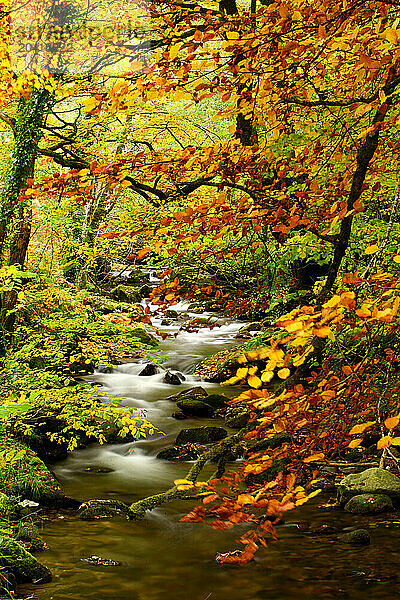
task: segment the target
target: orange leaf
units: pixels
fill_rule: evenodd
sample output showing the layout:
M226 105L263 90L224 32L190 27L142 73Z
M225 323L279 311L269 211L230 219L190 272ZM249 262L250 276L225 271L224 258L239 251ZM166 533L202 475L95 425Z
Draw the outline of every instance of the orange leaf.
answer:
M349 449L350 448L355 448L359 446L362 443L363 439L361 438L357 438L353 440L348 444Z
M392 439L390 436L385 436L379 440L377 444L377 449L383 449L388 447L391 445Z
M304 459L303 460L304 463L309 463L314 461L321 460L324 458L324 453L316 453Z
M376 421L369 421L364 423L356 425L351 429L349 433L350 435L363 433L366 429L370 427L376 423Z
M384 422L386 428L390 430L394 429L399 423L400 422L400 418L398 415L397 417L393 417L387 418Z

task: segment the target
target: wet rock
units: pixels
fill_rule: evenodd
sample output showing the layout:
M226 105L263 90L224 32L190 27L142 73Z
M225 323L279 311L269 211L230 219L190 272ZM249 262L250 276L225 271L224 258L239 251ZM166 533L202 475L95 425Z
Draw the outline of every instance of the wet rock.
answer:
M167 309L165 312L166 317L170 318L171 319L177 319L179 316L178 312L174 310L171 309Z
M215 413L215 409L211 406L202 401L193 398L187 397L189 398L184 398L178 401L177 404L178 407L185 415L197 417L210 417Z
M110 374L114 372L115 370L113 366L105 364L101 364L96 367L96 371L101 374Z
M136 287L120 284L111 291L111 295L112 299L120 302L131 303L135 303L139 302L142 298L140 291Z
M311 527L310 532L311 535L331 535L337 533L337 529L329 525L325 524L321 524L321 525Z
M80 560L94 566L120 566L121 564L120 562L112 560L112 559L103 558L96 555L92 555L91 557L85 558L81 558Z
M154 364L150 363L143 368L138 375L141 376L152 376L156 374L157 372L157 368Z
M248 407L246 403L240 404L228 408L225 414L225 422L228 427L235 429L240 429L246 426L249 420L250 416L250 412Z
M189 417L182 412L178 411L172 414L172 418L176 419L177 420L185 420L189 418Z
M28 521L19 524L14 532L14 537L17 541L21 541L25 543L25 549L27 549L34 552L38 551L43 550L46 546L39 534L39 530L37 526L33 523Z
M367 529L358 529L353 531L352 531L339 536L338 540L344 543L352 544L369 545L371 540L370 539L370 535Z
M245 338L252 337L252 333L253 334L262 330L263 326L261 322L251 322L253 323L249 323L241 328L240 329L235 337L238 338Z
M370 468L360 473L348 475L340 481L337 492L337 500L339 504L344 505L354 496L365 494L384 494L394 500L400 501L400 478L390 472L380 468Z
M9 571L11 571L17 581L21 583L26 582L31 582L39 584L51 582L51 573L49 569L40 563L26 550L16 541L9 538L2 538L0 544L0 566Z
M143 285L142 287L141 285L139 292L141 297L143 298L147 298L150 296L152 289L149 285Z
M344 508L346 511L355 514L367 514L369 513L374 514L389 511L393 509L393 506L391 498L383 494L360 494L352 497L346 504Z
M225 407L228 400L224 395L218 394L210 394L202 400L204 402L209 405L215 409L220 409Z
M181 380L177 374L174 374L169 371L167 371L162 380L162 382L171 385L181 385L182 381Z
M113 472L114 470L110 468L99 466L91 465L86 467L85 468L84 466L83 471L90 473L97 474L107 474Z
M10 519L14 519L19 517L21 510L21 506L17 498L13 496L8 496L0 492L0 517L7 520Z
M91 520L117 518L129 518L129 507L122 502L116 500L104 499L100 499L96 500L90 500L82 504L79 509L80 511L79 518L82 520Z
M139 339L143 343L152 346L157 346L158 342L154 335L153 335L147 330L141 326L137 326L129 331L130 337L135 337Z
M190 443L188 443L178 446L174 446L162 450L157 454L156 458L164 460L173 461L186 461L195 460L204 452L204 448L199 445Z
M188 429L184 429L180 431L176 439L176 445L178 446L188 443L186 442L196 443L207 444L219 441L227 437L227 433L225 429L218 427L205 426L205 427L194 428Z
M161 326L168 326L172 324L172 320L168 319L163 319L161 322Z
M205 389L200 386L190 388L182 391L176 394L168 396L164 399L167 400L176 401L184 397L191 396L189 397L194 397L198 398L207 396L207 393Z

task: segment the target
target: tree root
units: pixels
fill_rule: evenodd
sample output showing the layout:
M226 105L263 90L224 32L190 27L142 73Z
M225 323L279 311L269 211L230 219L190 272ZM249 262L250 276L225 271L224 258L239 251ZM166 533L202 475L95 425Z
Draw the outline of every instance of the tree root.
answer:
M188 472L186 479L191 482L195 483L206 463L211 460L220 459L231 450L232 447L237 444L243 436L248 431L248 427L246 427L236 433L229 436L209 449L200 456L192 466ZM174 486L164 492L151 496L147 497L132 504L129 509L129 518L135 520L140 520L144 519L147 510L151 510L165 503L181 498L187 497L187 492L184 490L178 490L177 486Z

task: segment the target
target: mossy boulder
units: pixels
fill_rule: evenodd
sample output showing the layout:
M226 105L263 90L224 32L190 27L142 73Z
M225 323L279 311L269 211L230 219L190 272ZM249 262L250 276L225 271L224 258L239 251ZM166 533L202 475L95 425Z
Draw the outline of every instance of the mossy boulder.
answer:
M106 499L100 499L96 500L91 500L84 503L79 508L80 512L79 517L82 520L92 520L118 518L129 518L129 507L122 502L116 500Z
M213 407L200 400L193 398L188 397L182 399L177 402L178 407L185 415L197 417L210 417L214 414L215 410Z
M367 529L358 529L353 531L352 531L339 536L339 541L350 544L369 545L371 540L370 539L370 535Z
M3 460L0 464L0 487L3 493L14 496L20 496L46 504L59 504L62 500L64 496L62 488L51 472L40 458L30 449L16 440L0 439L0 460L3 456ZM8 457L11 449L13 452L9 460Z
M352 497L346 504L344 508L346 511L355 514L374 514L389 511L393 509L393 504L391 498L383 494L360 494Z
M387 496L396 502L400 502L400 478L394 474L384 469L378 468L371 468L359 473L348 475L340 481L337 491L337 500L340 505L344 505L354 496L365 494L382 494Z
M232 406L228 408L225 414L225 422L228 427L235 429L240 429L246 426L249 420L250 416L250 411L246 403L239 403L238 405Z
M33 523L28 521L18 524L13 535L15 540L24 542L25 548L30 550L34 552L42 550L45 548L45 544L40 536L38 527ZM28 548L26 547L28 544Z
M14 575L17 582L31 582L41 584L51 582L51 573L49 569L40 563L26 550L16 541L9 538L3 538L0 542L0 566Z
M243 346L237 346L230 349L225 349L205 359L199 363L194 372L194 374L203 378L204 380L214 382L222 382L228 379L239 366L238 359L244 348Z
M11 520L19 518L21 511L21 507L19 506L19 502L17 498L13 496L9 496L0 492L0 518L2 519Z
M137 326L129 330L129 336L138 338L142 343L152 346L157 346L159 342L155 336L145 328L141 326Z
M189 442L192 443L208 444L212 443L217 442L227 437L227 433L225 429L218 427L205 426L205 427L194 428L188 429L184 429L180 431L176 439L176 445L180 446L185 444Z
M190 388L182 391L176 394L166 397L165 400L176 401L182 398L187 397L192 397L197 399L202 398L203 402L207 394L206 390L200 386Z
M203 403L204 402L209 405L215 409L220 409L225 407L228 399L223 395L219 394L211 394L209 395L203 399Z
M173 446L162 450L157 454L157 458L159 459L171 461L188 461L195 460L204 452L204 448L199 445L191 443L187 443L179 446Z
M140 291L136 287L120 284L114 288L111 292L111 297L115 300L120 302L131 303L136 303L141 301L142 297Z

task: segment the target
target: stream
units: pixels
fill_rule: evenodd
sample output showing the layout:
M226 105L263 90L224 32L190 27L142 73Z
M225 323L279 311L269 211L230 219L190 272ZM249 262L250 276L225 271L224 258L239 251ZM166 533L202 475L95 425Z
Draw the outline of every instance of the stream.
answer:
M223 552L239 547L234 541L245 531L241 526L226 532L215 531L203 524L179 523L179 519L191 508L190 501L176 501L153 510L142 523L118 520L80 521L74 511L63 510L47 517L43 536L50 549L37 557L53 572L53 581L46 586L26 586L22 592L37 600L225 600L297 600L341 598L365 600L367 594L375 600L391 600L400 596L400 516L355 517L342 511L321 510L318 506L330 498L320 496L287 515L285 524L278 528L279 539L257 555L256 560L246 567L219 566L214 559L216 551ZM159 343L165 369L182 372L187 379L179 386L163 384L163 372L147 377L137 376L144 365L136 363L123 364L110 374L97 373L85 379L101 384L106 391L121 398L123 405L145 410L148 419L166 434L131 443L101 446L95 445L75 452L55 465L54 470L67 495L82 501L97 498L121 500L128 503L168 488L175 479L185 477L189 463L174 463L155 459L157 451L172 444L179 429L204 425L224 425L215 419L194 419L179 421L170 416L177 410L175 403L162 398L200 384L210 393L222 393L219 385L199 381L193 374L196 364L205 357L236 343L235 336L243 323L230 321L210 313L199 315L189 313L189 317L209 317L217 323L213 329L205 328L193 333L183 331ZM308 520L312 529L327 524L342 532L346 528L369 526L372 540L370 547L340 544L336 535L316 535L298 525ZM93 566L81 560L94 555L117 561L119 566ZM160 330L173 334L179 331L179 319L166 326L156 319L152 323ZM224 393L233 396L239 393L237 388L224 388ZM173 309L187 315L187 306L180 304ZM205 472L205 476L216 468L211 465ZM389 517L396 522L387 525Z

